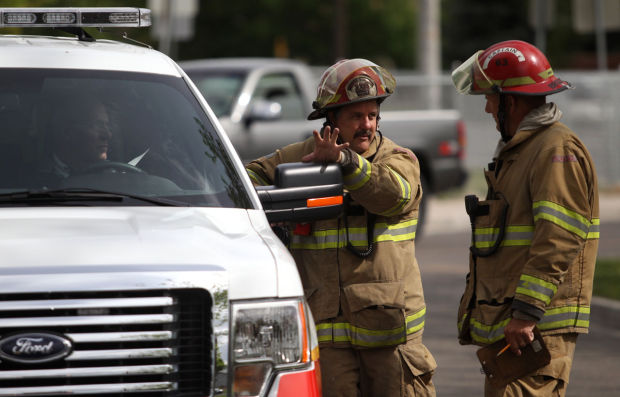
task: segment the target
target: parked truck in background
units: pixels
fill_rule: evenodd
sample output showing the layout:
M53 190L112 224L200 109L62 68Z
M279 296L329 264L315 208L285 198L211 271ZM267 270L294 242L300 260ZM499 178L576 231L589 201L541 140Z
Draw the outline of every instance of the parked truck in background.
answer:
M321 129L322 120L308 121L307 116L311 111L320 74L325 68L314 68L295 60L264 58L222 58L184 61L179 63L210 104L227 134L244 162L260 157L288 144L308 138L314 129ZM419 236L424 217L426 199L432 195L462 186L467 176L464 163L466 133L465 126L458 111L453 109L424 110L407 107L407 96L418 95L400 82L397 74L397 93L384 102L381 109L380 129L383 134L402 146L412 150L420 161L421 177L424 193L418 228Z

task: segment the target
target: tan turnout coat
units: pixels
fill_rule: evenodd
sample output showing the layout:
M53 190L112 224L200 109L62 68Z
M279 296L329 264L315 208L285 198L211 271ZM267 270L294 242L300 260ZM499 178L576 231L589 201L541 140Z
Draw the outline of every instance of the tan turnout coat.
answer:
M368 152L360 156L351 150L352 164L343 168L345 187L352 199L346 216L312 223L308 225L290 225L291 236L290 249L296 261L310 307L317 325L320 345L351 346L359 348L394 346L416 338L421 338L426 311L419 269L415 256L414 238L417 224L418 208L422 194L418 161L411 151L402 148L378 133ZM315 141L311 138L305 141L293 144L279 150L271 155L252 162L246 167L255 184L271 184L276 164L301 161L302 156L313 151ZM364 259L346 249L347 241L360 251L367 250L368 225L372 225L373 252ZM429 363L428 369L434 368L434 363Z
M470 271L458 313L459 339L461 343L485 345L504 338L503 331L514 309L538 319L538 326L546 335L570 332L584 333L588 331L593 279L599 233L599 211L597 178L593 162L585 146L567 126L557 121L535 129L519 131L500 151L495 162L485 171L488 187L487 200L479 202L472 245L479 253L470 255ZM494 253L487 256L503 230L503 239Z

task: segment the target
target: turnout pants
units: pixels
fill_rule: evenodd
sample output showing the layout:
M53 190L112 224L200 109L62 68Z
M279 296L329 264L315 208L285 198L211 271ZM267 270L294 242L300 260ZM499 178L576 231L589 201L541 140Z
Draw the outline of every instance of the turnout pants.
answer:
M323 397L411 397L416 396L435 397L435 389L431 379L436 365L432 356L425 346L418 341L410 341L405 344L391 347L362 349L331 347L320 347L320 362L322 378Z

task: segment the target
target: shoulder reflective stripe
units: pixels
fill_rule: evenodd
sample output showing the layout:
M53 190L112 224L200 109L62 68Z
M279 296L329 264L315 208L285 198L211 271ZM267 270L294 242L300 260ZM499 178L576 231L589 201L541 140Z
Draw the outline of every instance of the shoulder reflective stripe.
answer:
M538 323L538 327L542 330L547 330L574 327L581 328L589 328L590 307L586 306L565 306L563 307L553 308L547 309L542 320ZM489 344L504 338L504 329L510 320L508 317L497 324L491 325L486 325L474 319L470 319L470 333L473 340L480 343L485 343ZM458 324L459 330L462 330L465 315Z
M291 235L291 248L296 249L317 249L341 248L346 245L345 228L338 230L334 229L314 231L311 235L306 236L296 235ZM384 222L376 223L374 231L374 242L414 240L416 234L418 219L411 219L395 224L388 224ZM352 245L362 247L367 245L367 227L348 228L349 238Z
M597 239L599 238L600 230L600 220L601 219L596 218L592 219L592 224L588 232L587 239Z
M406 317L406 322L404 326L389 330L373 330L357 327L347 322L327 323L321 323L316 326L319 342L347 342L353 345L369 347L393 346L405 342L408 336L423 329L426 309L424 308L417 312Z
M539 201L533 203L533 210L535 222L540 219L544 219L554 223L567 230L583 238L586 238L591 225L590 221L577 213L559 205L548 201Z
M252 180L253 180L258 184L264 186L268 186L269 184L268 182L259 175L250 169L247 169L246 167L246 171Z
M361 156L359 154L355 153L358 159L358 168L351 174L343 176L344 183L346 188L350 190L356 190L362 187L370 178L372 167L371 163Z
M525 295L542 301L547 306L557 291L557 287L551 283L535 277L524 274L522 274L520 278L516 293Z
M411 187L408 181L395 171L389 167L388 168L390 171L396 178L398 182L401 189L401 198L395 206L388 210L384 212L380 213L380 215L387 216L398 214L406 204L410 201L411 197Z
M534 232L534 226L507 226L504 236L504 239L501 244L503 246L526 246L531 244ZM487 248L492 247L499 236L499 228L477 228L475 231L475 244L476 248Z

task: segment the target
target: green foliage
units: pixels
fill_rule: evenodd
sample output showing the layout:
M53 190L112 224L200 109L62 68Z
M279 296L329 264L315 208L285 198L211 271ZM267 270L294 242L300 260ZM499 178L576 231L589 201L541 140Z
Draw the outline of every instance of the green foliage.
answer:
M596 266L594 280L594 295L620 300L620 259L598 259Z
M225 1L199 0L199 13L194 22L195 37L190 41L178 43L171 54L176 59L215 58L220 57L270 57L277 56L300 59L315 65L328 65L343 57L365 57L389 68L415 68L417 63L416 47L418 0L229 0ZM530 2L519 0L492 1L484 0L439 0L441 11L442 68L449 71L455 62L465 60L476 51L502 40L517 39L535 43L535 31L528 18ZM555 70L576 67L595 62L595 34L577 34L572 27L572 2L556 1L552 26L547 31L545 52ZM147 0L10 0L2 2L4 7L41 7L118 6L147 7ZM129 37L157 48L158 41L150 35L150 29L126 29ZM620 31L611 31L606 34L610 58L620 51ZM124 31L117 29L102 33L88 29L97 38L118 39ZM49 29L28 29L29 34L52 34ZM24 29L4 29L3 33L22 33ZM339 4L344 12L337 13Z
M313 64L330 64L334 62L335 23L344 23L347 48L344 57L366 57L382 63L391 63L403 67L413 67L413 47L415 19L411 0L344 0L346 20L336 20L336 1L296 0L268 0L254 1L232 0L225 2L209 0L200 2L201 11L196 22L196 39L190 43L181 43L179 50L179 59L213 57L235 57L258 56L270 57L276 55L275 47L277 43L285 46L287 57L301 59Z

